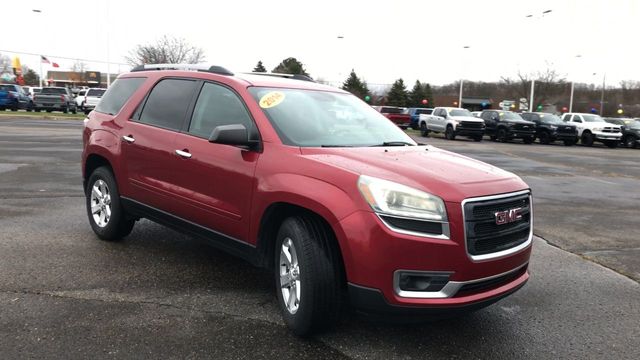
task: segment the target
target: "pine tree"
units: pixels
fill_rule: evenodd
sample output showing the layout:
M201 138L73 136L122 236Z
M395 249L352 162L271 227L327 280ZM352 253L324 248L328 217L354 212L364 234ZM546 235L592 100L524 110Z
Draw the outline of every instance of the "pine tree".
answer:
M266 68L263 65L262 61L258 61L258 62L254 69L253 68L253 72L267 72Z
M370 92L366 83L358 77L353 69L350 74L343 84L342 89L351 93L360 98L364 100L366 96L370 96Z
M291 57L286 59L285 59L277 66L272 70L273 73L296 74L304 75L309 76L309 75L304 68L304 65L299 61L295 58Z
M408 105L409 99L409 95L403 80L400 78L394 82L387 96L387 104L391 106L395 106L404 107Z
M425 83L424 85L423 83L424 91L424 98L427 99L428 102L426 106L430 107L432 108L436 106L434 102L433 94L432 89L429 83Z
M417 79L414 85L414 86L409 95L410 100L408 105L411 107L419 107L423 106L422 101L425 97L425 89L421 83Z

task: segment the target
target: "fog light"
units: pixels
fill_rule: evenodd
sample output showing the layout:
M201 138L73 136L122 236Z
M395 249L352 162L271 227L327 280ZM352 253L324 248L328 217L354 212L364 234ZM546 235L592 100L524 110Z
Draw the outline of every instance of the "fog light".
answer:
M439 274L412 272L400 272L398 282L399 289L402 291L413 291L436 292L441 290L447 283L449 278L449 274Z

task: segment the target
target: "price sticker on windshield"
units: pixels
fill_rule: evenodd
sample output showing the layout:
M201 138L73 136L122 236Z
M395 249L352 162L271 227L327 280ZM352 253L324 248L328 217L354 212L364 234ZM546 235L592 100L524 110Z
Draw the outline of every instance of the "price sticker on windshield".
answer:
M277 91L273 91L268 93L263 96L262 97L259 102L260 107L266 109L274 107L280 104L285 98L285 94L281 92Z

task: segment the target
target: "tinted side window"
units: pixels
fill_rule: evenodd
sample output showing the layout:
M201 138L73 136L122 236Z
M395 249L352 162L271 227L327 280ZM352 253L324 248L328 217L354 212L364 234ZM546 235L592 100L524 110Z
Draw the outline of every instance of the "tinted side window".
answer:
M481 115L481 117L485 120L491 120L492 116L493 113L491 112L483 112Z
M192 99L195 88L196 81L179 79L165 79L156 84L150 93L140 115L140 122L172 130L181 130L186 113Z
M125 78L121 79L117 79L108 89L94 110L99 112L114 115L118 113L130 97L140 86L145 80L145 78Z
M234 92L223 86L211 83L205 83L202 88L195 106L189 128L189 133L198 136L209 138L214 128L221 125L240 124L244 125L251 134L253 131L253 123L245 107L242 102Z

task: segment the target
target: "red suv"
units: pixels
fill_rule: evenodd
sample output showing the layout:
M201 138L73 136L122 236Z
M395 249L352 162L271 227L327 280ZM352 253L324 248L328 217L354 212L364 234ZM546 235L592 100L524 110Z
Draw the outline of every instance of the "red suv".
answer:
M145 65L119 77L85 121L82 163L88 219L99 239L117 240L129 235L137 219L146 218L210 241L213 245L274 272L278 300L285 322L298 334L307 334L333 325L348 302L363 313L411 320L482 308L514 292L527 282L532 239L532 202L529 188L520 178L496 167L430 146L419 145L389 120L350 93L301 78L281 75L234 74L222 67L202 67Z

